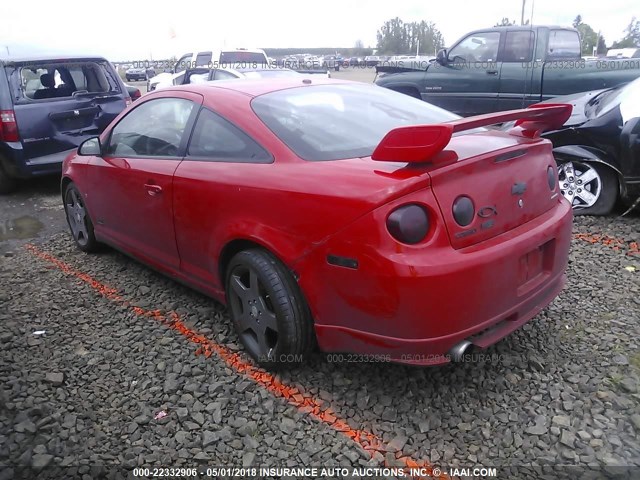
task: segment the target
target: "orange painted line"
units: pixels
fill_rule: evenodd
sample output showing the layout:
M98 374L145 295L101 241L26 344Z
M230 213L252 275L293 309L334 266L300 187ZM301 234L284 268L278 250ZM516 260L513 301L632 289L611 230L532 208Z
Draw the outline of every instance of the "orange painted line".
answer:
M224 346L189 328L175 311L164 314L159 310L148 310L134 305L119 294L117 290L101 283L89 275L75 269L71 266L30 244L24 246L29 252L43 260L52 264L64 273L75 277L88 285L105 298L129 308L137 316L150 318L179 333L191 342L197 345L195 355L204 355L208 358L214 353L238 373L252 380L277 397L283 398L290 404L357 443L372 457L378 451L388 451L382 439L373 433L362 429L354 429L345 421L335 416L331 409L323 406L314 397L301 392L296 388L284 383L268 372L243 359L241 355ZM396 460L405 468L423 468L429 478L450 479L448 475L438 470L434 476L432 465L427 461L418 462L410 457L397 456Z
M605 235L582 233L575 233L572 238L580 240L593 244L598 243L610 247L612 250L617 251L626 250L626 255L636 255L640 254L640 247L638 242L627 242L621 239Z

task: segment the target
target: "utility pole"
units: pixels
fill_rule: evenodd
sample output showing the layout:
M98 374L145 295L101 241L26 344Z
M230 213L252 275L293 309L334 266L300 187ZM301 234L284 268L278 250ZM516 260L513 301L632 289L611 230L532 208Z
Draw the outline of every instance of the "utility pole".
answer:
M526 0L522 0L521 20L521 25L524 25L524 21L525 9Z

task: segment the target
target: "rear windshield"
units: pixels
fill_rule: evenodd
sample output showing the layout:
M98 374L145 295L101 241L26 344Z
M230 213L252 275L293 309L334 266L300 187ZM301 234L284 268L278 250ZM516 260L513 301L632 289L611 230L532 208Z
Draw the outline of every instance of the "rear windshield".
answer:
M382 87L360 84L348 85L320 85L282 90L256 97L252 102L253 110L271 130L301 158L314 161L331 160L370 156L383 137L391 130L400 126L437 123L459 119L457 115L414 98Z
M88 94L121 93L118 84L106 62L86 61L88 62L60 63L33 63L21 66L16 73L18 77L18 89L19 97L30 100L37 100L72 97L76 92Z
M233 64L263 64L267 63L267 59L264 53L243 51L229 51L225 52L221 52L219 60L220 64L229 66L233 69Z

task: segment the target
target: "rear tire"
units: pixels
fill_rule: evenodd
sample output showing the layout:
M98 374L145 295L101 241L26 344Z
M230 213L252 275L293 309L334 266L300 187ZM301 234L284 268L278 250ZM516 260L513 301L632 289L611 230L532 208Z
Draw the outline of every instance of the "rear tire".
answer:
M6 170L2 163L2 159L0 156L0 194L7 194L13 192L17 187L18 183L17 179L9 175Z
M275 257L263 249L249 249L236 254L228 264L226 278L226 291L228 307L237 333L247 352L260 366L270 370L274 370L302 363L311 354L313 347L313 324L310 311L297 283L287 268Z
M610 214L619 196L619 183L617 174L614 170L598 162L576 161L558 163L559 183L560 191L567 200L572 204L574 215L592 215L597 216Z
M70 182L65 189L64 198L64 208L73 239L77 247L84 252L94 252L100 249L100 245L95 238L93 224L84 203L84 199L74 183Z

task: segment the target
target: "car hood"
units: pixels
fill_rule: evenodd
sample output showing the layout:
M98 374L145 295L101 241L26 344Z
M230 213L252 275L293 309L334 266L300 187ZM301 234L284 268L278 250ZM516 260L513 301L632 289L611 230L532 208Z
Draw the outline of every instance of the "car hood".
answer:
M586 116L585 108L590 100L605 90L605 89L584 92L563 96L557 97L541 102L543 104L571 104L573 108L571 116L564 125L566 127L574 126L582 124L591 118Z

